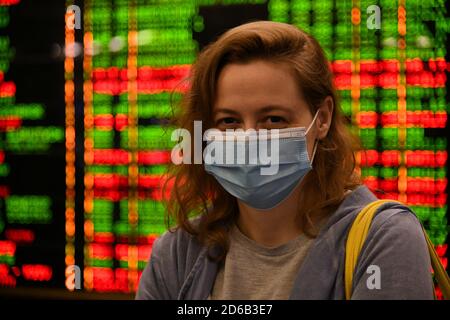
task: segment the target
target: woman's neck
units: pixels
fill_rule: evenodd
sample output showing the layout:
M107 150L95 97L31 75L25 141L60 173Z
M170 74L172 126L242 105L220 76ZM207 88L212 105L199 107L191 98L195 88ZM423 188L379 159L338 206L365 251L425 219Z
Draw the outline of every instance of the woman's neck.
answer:
M243 234L260 244L269 247L273 247L281 245L299 236L302 232L299 226L298 219L298 203L299 195L297 189L292 195L275 208L268 210L259 210L250 207L238 200L239 213L236 224Z

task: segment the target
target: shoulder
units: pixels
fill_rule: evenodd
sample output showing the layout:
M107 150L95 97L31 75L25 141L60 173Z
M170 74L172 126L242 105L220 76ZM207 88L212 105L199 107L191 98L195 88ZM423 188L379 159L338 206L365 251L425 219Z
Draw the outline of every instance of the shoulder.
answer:
M148 262L142 273L139 283L136 299L177 299L180 290L186 279L205 248L199 243L195 237L179 227L167 231L157 238L153 244L151 254Z
M409 253L409 249L422 250L423 253L427 253L427 247L423 228L420 221L412 210L408 206L392 202L381 205L373 219L368 232L366 240L362 249L361 254L363 255L365 251L370 249L376 251L384 250L387 251L392 251L402 247L405 251L396 253L406 255Z
M412 240L425 243L424 232L420 221L412 210L408 206L394 203L389 203L381 206L373 219L368 236L368 240L372 237L390 236L391 237L398 238L398 240Z
M423 236L423 232L421 223L411 208L404 204L394 201L387 201L379 206L371 222L367 240L376 235L378 231L393 233L399 233L399 237L414 236ZM331 219L329 225L342 229L343 234L347 234L348 230L360 212L368 205L378 200L366 186L362 185L356 189L347 196Z
M371 224L366 240L361 250L354 276L354 283L355 289L353 298L360 299L428 299L433 297L429 252L421 223L414 213L408 206L397 204L387 204L379 209ZM367 283L372 280L371 275L375 268L380 274L380 290L369 290Z
M197 239L198 238L179 227L177 227L170 230L165 231L162 235L155 240L152 249L152 258L156 258L160 264L175 266L179 269L189 269L197 259L198 257L205 248ZM198 218L192 221L193 224L197 224Z

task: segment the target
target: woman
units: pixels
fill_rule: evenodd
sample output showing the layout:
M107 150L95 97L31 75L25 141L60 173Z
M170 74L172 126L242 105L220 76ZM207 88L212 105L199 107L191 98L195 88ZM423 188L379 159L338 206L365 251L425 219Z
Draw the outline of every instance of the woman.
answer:
M194 137L194 120L201 120L204 129L216 128L222 131L234 129L250 130L279 129L280 137L287 134L290 138L279 140L279 171L272 175L257 175L249 163L238 166L209 163L173 165L170 177L173 183L168 209L169 217L175 220L177 227L161 236L154 244L150 260L142 274L136 299L344 299L344 272L345 242L348 230L357 213L376 198L360 181L355 172L354 140L346 128L345 120L339 107L330 69L322 49L314 38L291 25L267 21L255 21L229 30L202 51L193 67L190 90L183 98L179 126L188 129ZM420 223L413 213L401 205L387 205L378 212L374 219L354 273L352 299L433 299L433 290L428 252ZM371 278L374 265L379 269L378 279Z

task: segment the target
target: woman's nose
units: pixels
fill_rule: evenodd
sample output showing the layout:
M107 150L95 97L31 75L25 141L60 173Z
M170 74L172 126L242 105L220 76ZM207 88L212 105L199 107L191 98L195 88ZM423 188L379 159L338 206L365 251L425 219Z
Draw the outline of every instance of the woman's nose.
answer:
M248 129L258 130L258 126L257 121L250 119L248 120L243 120L241 129L242 128L245 131L250 130Z

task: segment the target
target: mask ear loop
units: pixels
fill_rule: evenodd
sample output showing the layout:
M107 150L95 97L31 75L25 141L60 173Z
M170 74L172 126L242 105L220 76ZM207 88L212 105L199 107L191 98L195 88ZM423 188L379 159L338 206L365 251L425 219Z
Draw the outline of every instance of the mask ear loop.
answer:
M319 110L316 111L318 112L316 112L314 117L313 118L313 119L310 124L308 128L306 129L305 134L306 135L308 133L312 126L314 124L319 112Z
M305 136L308 133L312 126L315 122L319 112L319 110L317 110L313 119L311 123L305 132ZM313 163L316 151L318 142L316 138L314 141L314 146L312 155L310 163L312 164Z

